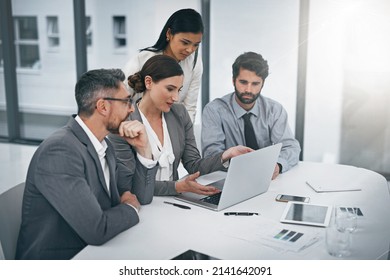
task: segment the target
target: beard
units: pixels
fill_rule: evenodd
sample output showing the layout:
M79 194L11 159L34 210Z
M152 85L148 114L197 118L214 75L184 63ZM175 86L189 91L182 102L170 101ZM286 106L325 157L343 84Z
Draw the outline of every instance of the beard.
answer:
M235 94L239 101L244 104L251 104L255 102L258 97L259 99L260 94L260 90L258 93L244 92L239 92L235 86ZM244 98L245 97L247 98Z
M125 118L122 120L116 121L118 120L110 121L108 124L106 129L111 133L114 134L119 134L119 130L120 124L128 119L128 116L131 114L127 114Z

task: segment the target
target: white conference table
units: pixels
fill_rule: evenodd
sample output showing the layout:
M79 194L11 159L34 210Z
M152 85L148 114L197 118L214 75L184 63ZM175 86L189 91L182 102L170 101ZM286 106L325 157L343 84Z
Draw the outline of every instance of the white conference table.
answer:
M280 260L295 259L301 260L310 259L336 259L328 254L325 245L325 228L302 225L283 224L279 221L287 203L274 201L277 194L288 194L310 197L310 203L317 204L352 206L359 207L365 216L358 218L358 228L352 235L351 255L345 259L387 259L390 245L390 196L387 182L384 177L370 170L343 165L306 162L299 162L299 164L286 173L280 175L272 181L269 190L265 193L230 207L220 212L216 212L188 204L192 209L186 210L162 202L167 201L176 202L182 204L186 203L176 201L173 197L155 197L150 205L142 206L140 213L140 223L117 236L101 246L88 246L73 258L76 259L101 259L168 260L190 249L206 254L219 259L234 260L255 259ZM271 230L287 229L319 237L318 241L300 252L286 251L281 251L265 245L264 241L260 242L262 232ZM307 178L328 178L333 176L336 180L347 179L362 187L361 191L322 193L317 193L305 184ZM260 216L225 216L224 212L232 211L259 212ZM254 233L258 232L259 240L253 240Z

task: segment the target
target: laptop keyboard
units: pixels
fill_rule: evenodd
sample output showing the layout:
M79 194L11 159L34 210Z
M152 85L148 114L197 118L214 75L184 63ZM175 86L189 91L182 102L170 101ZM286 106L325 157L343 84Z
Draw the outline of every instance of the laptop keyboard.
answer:
M218 205L221 197L221 193L223 192L220 192L203 198L199 200L201 200L201 201L216 205Z

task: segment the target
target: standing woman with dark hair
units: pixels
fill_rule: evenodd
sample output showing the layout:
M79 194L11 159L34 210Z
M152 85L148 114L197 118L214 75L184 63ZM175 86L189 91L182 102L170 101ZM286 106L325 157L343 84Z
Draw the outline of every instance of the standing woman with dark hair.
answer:
M195 117L203 67L201 58L198 54L198 49L202 39L204 28L201 16L198 12L192 9L181 9L172 14L163 28L157 41L153 46L141 49L139 53L127 62L123 70L127 77L141 70L144 63L151 57L159 54L163 54L174 58L180 65L184 73L184 79L183 86L178 99L178 103L183 103L189 114L192 122L194 122ZM136 95L135 100L139 98L142 95ZM132 89L130 87L130 93L133 93Z
M158 160L158 169L156 177L155 195L176 195L182 192L191 192L209 195L220 191L216 188L199 184L195 180L200 174L204 174L214 171L224 169L223 164L234 156L252 151L252 149L241 146L236 146L207 158L202 159L197 148L193 131L193 126L188 113L183 104L178 104L179 93L183 84L183 71L178 63L171 57L164 55L156 55L147 60L140 71L128 77L128 85L137 93L143 92L142 98L136 103L134 112L129 118L142 122L145 126L154 160ZM111 134L110 139L115 148L117 158L131 169L131 162L132 154L131 146L118 135ZM178 181L178 167L180 160L190 175L184 180Z

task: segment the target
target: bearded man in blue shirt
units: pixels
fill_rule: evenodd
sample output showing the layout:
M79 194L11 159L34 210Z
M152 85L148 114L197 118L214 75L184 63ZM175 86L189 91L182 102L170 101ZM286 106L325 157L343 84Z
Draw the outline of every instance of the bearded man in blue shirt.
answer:
M280 173L285 172L298 163L300 151L301 151L299 143L295 138L288 124L288 118L287 113L281 104L271 99L261 95L262 88L269 72L268 63L261 55L253 52L246 52L239 56L233 64L233 83L235 91L220 98L217 98L206 105L203 111L202 120L202 147L203 157L208 157L237 145L243 145L253 148L254 150L266 147L278 143L282 143L282 148L274 171L273 178L274 180Z

